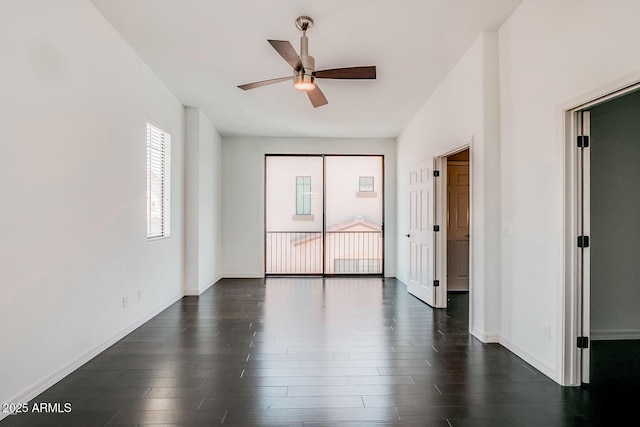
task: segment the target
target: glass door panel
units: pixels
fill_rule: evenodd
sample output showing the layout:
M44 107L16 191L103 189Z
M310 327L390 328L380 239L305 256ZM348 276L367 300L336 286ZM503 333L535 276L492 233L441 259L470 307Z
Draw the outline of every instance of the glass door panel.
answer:
M325 156L325 274L383 274L383 156Z
M323 158L319 156L266 156L265 209L265 274L323 274L323 268Z

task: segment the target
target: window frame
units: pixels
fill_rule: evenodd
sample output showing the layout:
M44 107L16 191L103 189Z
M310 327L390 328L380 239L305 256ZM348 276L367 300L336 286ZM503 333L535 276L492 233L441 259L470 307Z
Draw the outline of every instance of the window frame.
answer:
M146 211L147 239L149 241L164 239L171 237L171 218L170 214L171 198L171 133L151 123L147 122L146 158L147 162L147 190ZM160 204L159 208L154 206L154 201ZM154 223L154 219L159 218L159 224Z

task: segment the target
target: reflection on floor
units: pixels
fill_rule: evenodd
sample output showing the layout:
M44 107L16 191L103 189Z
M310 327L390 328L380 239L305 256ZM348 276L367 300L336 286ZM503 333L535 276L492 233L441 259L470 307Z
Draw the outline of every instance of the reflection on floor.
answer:
M132 426L189 426L219 424L238 426L521 426L608 425L612 417L626 410L616 389L568 387L564 389L498 344L483 344L468 334L468 294L451 294L448 310L434 310L407 294L405 285L393 279L225 279L199 297L185 297L35 399L34 403L71 403L71 413L13 415L0 422L0 426L88 426L109 425ZM603 404L611 405L619 412L611 413ZM616 399L602 399L603 390Z

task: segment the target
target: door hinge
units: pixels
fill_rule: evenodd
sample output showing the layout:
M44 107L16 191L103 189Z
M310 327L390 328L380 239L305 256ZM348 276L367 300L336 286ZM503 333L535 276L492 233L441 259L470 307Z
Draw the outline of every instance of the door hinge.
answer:
M577 240L577 244L579 248L585 248L589 247L589 236L578 236Z
M585 135L581 135L577 137L577 144L578 148L585 148L589 147L589 136Z
M433 230L435 232L439 232L440 230L440 229L439 225L434 225Z
M440 175L440 171L438 170L434 170L433 172L433 176L435 177L439 177Z
M581 349L585 349L589 347L589 339L588 337L580 336L581 337L577 337L577 347Z
M434 280L433 282L433 286L435 287L439 287L440 286L439 281L440 280Z

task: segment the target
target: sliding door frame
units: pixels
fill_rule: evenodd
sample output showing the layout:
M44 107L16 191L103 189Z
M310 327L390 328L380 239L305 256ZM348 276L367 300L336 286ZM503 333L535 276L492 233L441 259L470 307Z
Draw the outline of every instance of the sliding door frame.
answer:
M263 270L266 277L282 276L349 277L384 277L385 269L385 189L386 182L385 177L385 158L384 154L295 154L273 153L266 153L264 161L264 176L263 183L264 205L263 209L264 213L263 224L264 231L263 264ZM382 180L381 190L381 206L382 214L381 235L382 239L381 258L381 268L380 273L364 274L326 274L326 226L326 157L379 157L381 162L380 168ZM276 274L270 273L266 273L267 259L267 159L270 157L322 157L322 184L323 182L322 195L323 204L322 211L322 273L318 274L312 273L282 273Z

